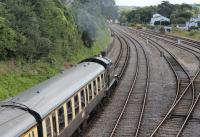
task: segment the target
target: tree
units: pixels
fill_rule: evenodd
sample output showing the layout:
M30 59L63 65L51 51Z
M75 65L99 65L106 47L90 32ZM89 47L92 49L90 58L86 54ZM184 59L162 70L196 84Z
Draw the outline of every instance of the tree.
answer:
M130 23L149 23L151 19L153 14L158 13L169 18L170 17L172 23L175 24L183 24L191 18L193 14L192 15L193 10L191 5L185 4L180 4L182 5L176 4L174 5L169 3L168 1L163 1L160 5L156 6L150 6L139 8L134 9L134 10L126 12L122 12L121 17L120 15L120 20L124 22L126 21ZM170 24L167 22L162 22L161 24L165 25ZM160 25L160 22L156 22L156 24Z
M158 5L158 9L157 12L162 15L169 18L172 13L174 9L174 5L170 4L169 1L162 1L162 3Z
M46 60L50 60L54 57L60 56L57 58L69 59L71 55L75 54L75 51L81 46L91 47L93 43L96 39L98 29L106 28L105 17L114 19L117 18L117 9L114 0L75 0L70 8L63 4L69 0L12 0L11 0L1 0L0 5L0 13L1 39L0 48L1 54L0 60L4 58L17 58L25 60L31 62L36 61L42 59Z
M170 17L172 23L175 24L185 24L185 22L189 20L192 16L192 11L191 13L192 7L190 5L186 4L183 4L179 5L175 5L175 9L172 13Z
M17 56L17 52L18 46L22 44L23 45L25 40L24 37L19 34L12 29L7 25L8 23L5 19L0 17L0 60L4 60L10 58L15 58Z
M103 16L104 16L108 19L117 19L118 17L118 7L116 5L114 0L100 0L101 2L101 11L103 12L101 12Z
M128 21L130 23L146 23L150 22L152 16L156 11L156 6L151 6L149 7L137 8L136 10L128 11L124 11L121 13L120 20L124 22Z
M179 18L174 18L172 21L173 24L186 24L184 23L188 20L186 18L182 17L177 17Z
M16 58L21 58L30 61L38 60L42 58L48 58L50 54L55 54L66 58L70 56L69 51L70 50L82 45L81 37L78 32L77 27L71 14L69 10L57 0L25 0L27 1L21 0L2 0L3 6L0 3L0 17L4 17L7 22L4 24L2 33L8 33L13 35L6 35L2 38L7 39L13 39L16 41L9 41L13 43L7 44L12 46L12 50L10 50L9 46L6 47L7 52L4 52L6 57L10 57L12 51L12 56ZM14 34L18 35L17 39ZM23 44L19 42L23 40ZM9 53L7 55L8 50L9 49Z
M126 11L122 11L120 15L119 21L121 22L119 23L126 23L128 21L127 14L130 12Z
M194 7L194 14L198 14L200 11L200 7Z

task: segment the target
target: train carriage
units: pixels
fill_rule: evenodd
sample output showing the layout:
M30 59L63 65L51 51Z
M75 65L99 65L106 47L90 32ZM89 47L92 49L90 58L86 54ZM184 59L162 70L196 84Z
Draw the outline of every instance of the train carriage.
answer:
M93 110L106 94L106 92L110 86L111 81L110 77L110 73L111 61L108 59L100 57L91 58L84 61L68 70L62 72L58 75L40 84L9 100L1 103L0 112L0 129L1 137L58 137L56 136L62 137L71 136L77 129L89 116L92 110Z

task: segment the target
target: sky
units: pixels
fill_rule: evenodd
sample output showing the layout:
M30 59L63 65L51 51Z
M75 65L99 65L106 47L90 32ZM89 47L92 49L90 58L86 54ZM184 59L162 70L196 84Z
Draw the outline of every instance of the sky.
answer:
M164 1L162 0L115 0L117 5L124 6L144 6L157 5L161 3L161 1ZM200 0L168 0L170 3L175 4L187 3L188 4L200 3Z

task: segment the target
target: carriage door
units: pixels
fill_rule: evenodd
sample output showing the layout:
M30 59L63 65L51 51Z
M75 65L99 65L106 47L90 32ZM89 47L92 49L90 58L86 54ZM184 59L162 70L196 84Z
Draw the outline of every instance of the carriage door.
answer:
M53 131L53 137L57 137L57 129L56 118L56 114L57 113L53 112L52 117Z

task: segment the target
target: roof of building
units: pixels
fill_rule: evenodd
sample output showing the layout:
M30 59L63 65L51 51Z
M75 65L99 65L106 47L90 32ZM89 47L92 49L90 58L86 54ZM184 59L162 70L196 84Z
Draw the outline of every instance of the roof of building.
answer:
M157 21L165 21L170 22L170 19L163 16L159 14L154 14L152 18L151 19L151 24L153 24Z

